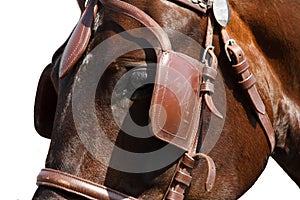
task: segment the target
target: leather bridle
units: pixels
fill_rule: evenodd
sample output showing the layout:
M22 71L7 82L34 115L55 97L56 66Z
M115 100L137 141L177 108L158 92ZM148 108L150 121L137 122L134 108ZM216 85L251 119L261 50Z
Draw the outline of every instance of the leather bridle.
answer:
M160 26L150 17L145 13L136 7L123 1L116 0L90 0L87 5L78 24L74 30L71 36L63 54L60 66L60 78L64 77L80 58L86 50L91 34L91 29L98 7L98 1L105 7L121 12L139 21L151 30L157 38L162 47L162 51L170 51L172 48L167 35ZM266 112L265 106L255 86L256 81L254 75L249 72L249 64L242 49L238 46L236 42L228 36L226 29L222 26L221 32L226 52L234 70L240 79L239 83L245 91L251 102L254 110L261 124L269 143L271 153L273 152L275 144L275 136L272 124ZM74 175L57 170L48 168L42 169L37 178L37 185L51 187L63 190L90 199L117 200L123 199L134 200L135 198L106 187L81 178ZM195 142L186 152L178 162L177 167L170 184L165 194L164 199L173 200L180 200L184 199L186 189L190 186L192 178L191 174L194 167L195 159L202 157L207 161L208 169L208 175L206 183L206 190L211 191L215 180L216 172L215 166L213 160L207 155L194 152L198 142L198 135L194 135ZM206 51L212 58L212 60L207 68L203 69L203 78L205 81L200 85L201 99L205 102L211 112L217 116L222 118L222 114L218 112L213 103L210 95L213 91L213 84L216 76L217 60L212 47L214 24L214 19L211 9L211 5L201 5L201 3L207 3L212 1L197 1L199 5L195 4L188 0L169 0L188 7L204 14L208 14L208 25L205 45Z

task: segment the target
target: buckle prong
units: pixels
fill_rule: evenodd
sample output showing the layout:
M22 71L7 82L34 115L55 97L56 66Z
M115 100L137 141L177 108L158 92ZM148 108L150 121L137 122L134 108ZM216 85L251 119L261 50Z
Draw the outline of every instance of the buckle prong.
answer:
M214 46L210 45L206 47L203 53L202 60L201 58L201 63L205 63L207 52L208 54L208 50L210 50L214 51Z
M232 61L228 50L228 46L231 45L236 44L236 41L233 39L229 39L225 44L225 51L228 58L230 62Z

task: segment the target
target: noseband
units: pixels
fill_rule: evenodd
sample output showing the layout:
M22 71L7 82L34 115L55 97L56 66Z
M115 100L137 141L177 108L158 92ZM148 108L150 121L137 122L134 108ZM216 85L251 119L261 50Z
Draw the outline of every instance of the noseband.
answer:
M218 21L218 14L215 10L216 5L220 0L213 1L207 0L169 0L182 5L183 5L203 14L208 14L208 24L205 42L205 53L211 56L211 61L202 66L202 78L199 90L200 95L199 106L204 102L212 113L221 118L222 114L215 107L210 94L213 93L214 81L217 74L217 59L213 51L212 43L213 39L214 22L215 18L221 26L221 32L224 43L225 50L234 70L240 79L239 83L246 93L259 120L268 140L270 148L270 152L273 152L275 144L275 139L273 127L265 110L265 106L255 86L256 81L254 75L249 72L249 64L245 57L244 53L234 40L229 37L225 28L228 21L224 24ZM191 183L195 159L201 157L206 160L208 167L208 172L206 184L206 190L210 191L214 184L216 173L214 162L209 156L195 151L198 143L198 131L197 129L189 135L188 142L184 141L173 144L187 152L178 161L176 170L163 199L174 200L180 200L184 199L185 194ZM37 185L51 187L67 191L89 199L118 200L122 199L137 200L137 199L106 187L67 173L52 169L45 168L41 171L37 178ZM87 4L86 8L82 15L80 20L73 32L65 49L61 59L59 75L62 79L83 55L90 40L91 33L91 29L98 7L98 0L90 0ZM173 53L171 44L167 35L160 26L154 20L141 10L134 6L123 1L117 0L99 0L102 5L111 9L125 14L139 21L152 31L160 43L163 53L173 56L181 59L186 57ZM154 136L169 143L175 142L169 139L163 133ZM154 87L154 95L161 96ZM195 113L200 116L197 119L201 118L201 109ZM206 60L204 54L203 60ZM220 1L224 3L226 0ZM161 91L159 87L158 91Z

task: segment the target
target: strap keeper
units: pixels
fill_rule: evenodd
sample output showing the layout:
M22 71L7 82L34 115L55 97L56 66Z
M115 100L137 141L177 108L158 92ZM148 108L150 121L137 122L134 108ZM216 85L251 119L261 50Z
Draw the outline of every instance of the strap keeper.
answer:
M171 189L168 193L166 199L169 200L182 200L184 199L184 195L178 192L173 189Z
M183 157L182 162L182 164L191 169L195 168L194 167L195 161L195 159L191 157L191 156L186 153Z
M217 70L216 70L211 67L206 66L202 68L204 69L203 70L202 73L203 77L207 77L213 80L215 80L217 75Z
M243 61L235 65L232 65L232 66L237 74L241 74L246 71L249 67L249 64L247 60L245 58Z
M240 86L241 85L244 90L247 90L251 88L256 82L256 80L253 74L251 73L247 78L241 81L239 81Z
M192 178L191 176L182 170L180 170L176 173L175 178L176 181L185 185L188 187L190 185Z
M214 84L208 81L207 82L203 82L200 86L200 92L210 92L212 95L214 92Z

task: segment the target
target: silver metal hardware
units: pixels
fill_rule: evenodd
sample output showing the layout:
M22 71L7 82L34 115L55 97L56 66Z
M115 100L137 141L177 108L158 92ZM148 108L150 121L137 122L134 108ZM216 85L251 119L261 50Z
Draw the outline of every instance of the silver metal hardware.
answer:
M203 55L201 61L203 63L205 63L207 52L208 54L208 50L212 50L213 51L214 50L214 46L208 45L210 46L207 46L203 53Z
M214 15L217 22L223 27L224 27L229 23L230 19L230 12L229 5L227 0L214 0L212 6ZM207 0L209 1L211 0Z
M228 46L231 45L236 44L236 41L234 39L230 39L226 42L225 47L225 51L228 58L231 63L231 58L228 50Z

